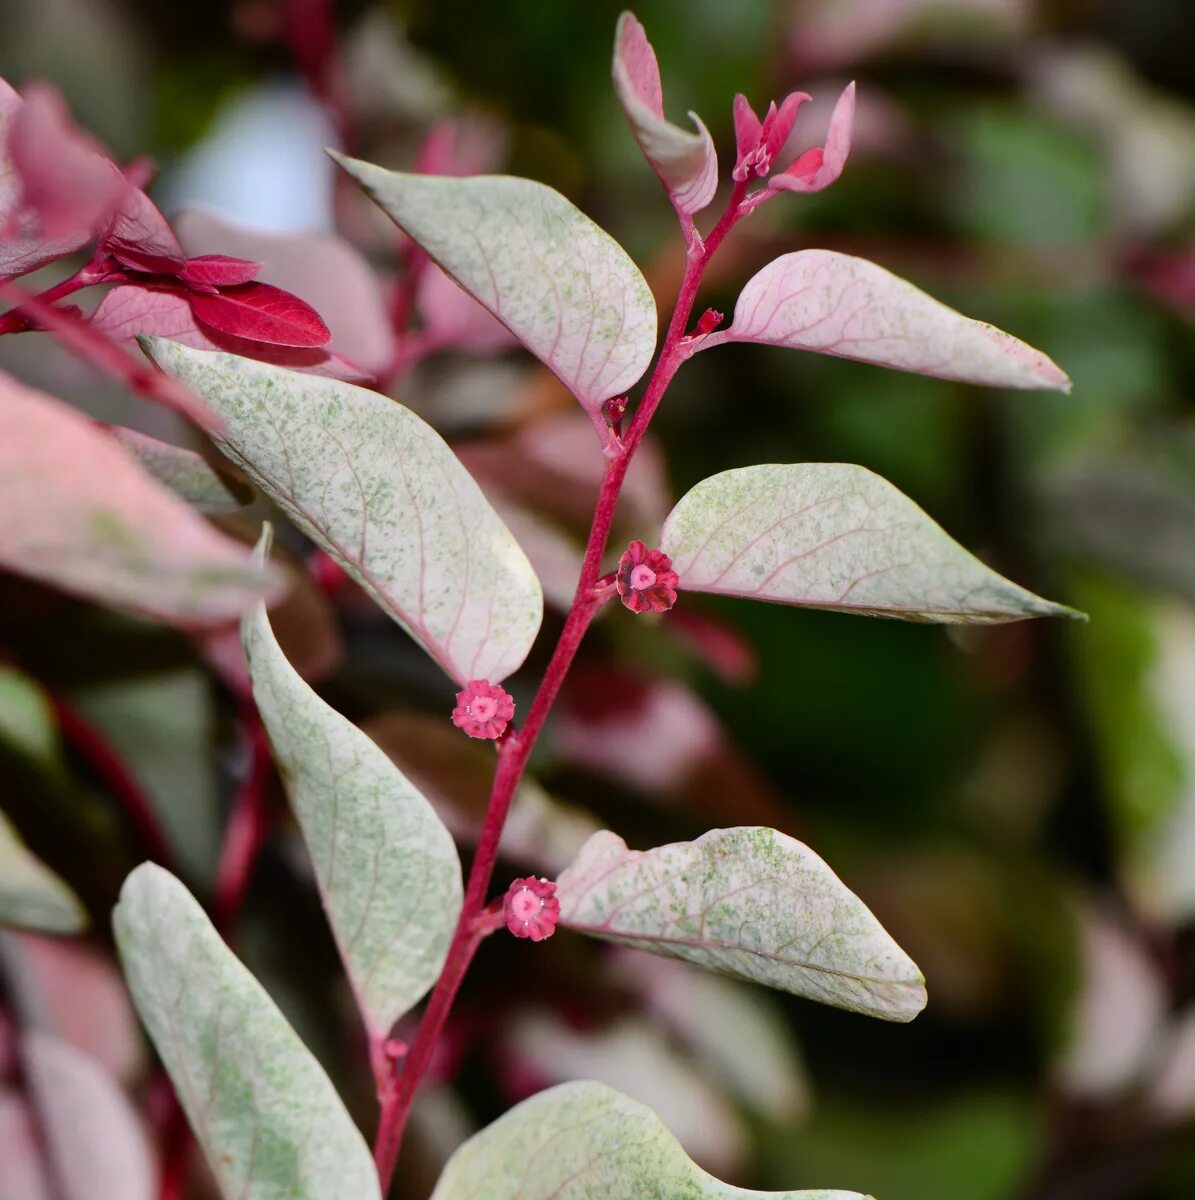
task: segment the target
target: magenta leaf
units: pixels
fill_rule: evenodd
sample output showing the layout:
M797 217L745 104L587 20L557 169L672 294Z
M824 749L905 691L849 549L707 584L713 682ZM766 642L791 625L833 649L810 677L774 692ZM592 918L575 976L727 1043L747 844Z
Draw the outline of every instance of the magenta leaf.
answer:
M841 174L850 151L855 109L855 85L853 81L845 88L832 113L825 146L804 151L785 171L769 179L769 187L803 193L814 193L822 190L838 179Z
M330 331L312 307L292 294L269 284L251 282L214 293L188 292L188 301L196 317L216 330L251 340L301 348L321 348L330 340Z
M183 269L179 272L178 277L188 284L217 288L245 284L255 279L262 269L262 263L220 254L209 254L188 259Z
M369 382L373 377L354 363L324 348L309 349L281 346L250 340L221 332L198 322L185 295L172 287L132 284L115 287L107 294L89 323L112 338L126 340L143 334L167 338L195 349L224 351L351 383Z
M402 174L335 154L336 160L443 270L498 318L533 353L552 369L580 401L603 438L609 434L600 410L604 401L627 390L645 372L656 346L656 311L651 292L635 264L615 241L555 190L529 180L504 176L457 178Z
M997 574L955 542L915 504L884 479L862 467L842 464L813 463L787 465L771 464L726 471L702 481L679 502L665 524L660 543L672 557L682 590L741 596L794 605L923 622L989 624L1040 616L1080 616L1070 609L1037 596Z
M260 599L278 596L281 581L276 572L256 566L247 550L210 527L200 516L142 470L113 438L64 404L0 374L0 566L106 605L188 627L204 627L233 620Z
M831 251L812 249L785 254L763 268L747 283L738 299L731 328L708 335L700 345L704 349L731 340L803 349L945 379L1010 388L1071 390L1069 378L1045 355L994 326L962 316L904 280L869 261Z
M669 123L664 114L662 87L656 56L641 24L633 14L626 12L620 17L616 28L613 73L615 88L634 135L647 161L661 181L679 212L690 215L707 207L717 189L718 171L716 151L707 129L694 112L689 114L698 129L694 134Z

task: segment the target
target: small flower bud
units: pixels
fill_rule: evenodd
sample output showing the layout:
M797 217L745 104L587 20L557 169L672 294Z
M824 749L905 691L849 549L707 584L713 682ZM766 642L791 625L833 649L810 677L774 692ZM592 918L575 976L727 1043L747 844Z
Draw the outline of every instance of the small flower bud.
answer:
M649 550L643 541L631 541L620 561L616 577L616 588L624 606L636 613L648 611L662 612L672 608L676 601L679 577L672 567L671 558L660 550Z
M514 936L539 941L551 937L559 920L560 905L556 895L556 884L544 878L527 877L514 880L508 889L503 902L503 911L507 928Z
M724 318L722 313L711 307L703 313L696 326L696 335L706 335L715 331L721 324Z
M491 684L483 680L469 681L465 689L456 694L457 705L452 712L453 723L471 737L481 739L496 739L503 734L514 714L514 703L512 697L499 685Z

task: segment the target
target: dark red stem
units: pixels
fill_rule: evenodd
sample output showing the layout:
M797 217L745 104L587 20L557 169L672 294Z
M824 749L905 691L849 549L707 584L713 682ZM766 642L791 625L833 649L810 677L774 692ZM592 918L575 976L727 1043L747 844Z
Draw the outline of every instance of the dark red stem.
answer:
M467 883L462 910L446 960L392 1093L384 1099L375 1144L375 1160L384 1193L389 1189L413 1099L482 935L478 918L483 914L503 828L526 764L592 619L608 596L608 589L599 589L602 560L627 469L674 374L693 351L684 335L702 277L712 255L740 217L745 185L737 183L721 218L704 241L694 235L688 238L688 258L677 301L648 385L625 438L612 437L606 449L607 460L576 591L561 634L522 729L508 733L499 745L499 760L486 817Z

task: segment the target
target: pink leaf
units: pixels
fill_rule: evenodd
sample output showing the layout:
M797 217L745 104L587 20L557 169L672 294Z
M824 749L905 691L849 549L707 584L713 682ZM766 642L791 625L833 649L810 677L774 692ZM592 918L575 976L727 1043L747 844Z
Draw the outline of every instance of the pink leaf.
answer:
M194 210L181 213L175 223L181 242L189 254L230 254L262 263L262 280L287 290L313 306L331 331L330 353L360 365L356 376L370 378L387 367L394 355L394 339L381 286L369 263L354 247L339 237L312 233L273 233L250 228L208 211Z
M213 529L200 516L144 472L113 439L72 408L0 374L0 566L109 606L189 627L207 626L232 620L265 596L278 595L280 578L255 566L250 553Z
M1043 388L1070 391L1070 380L1046 355L988 324L966 318L905 281L869 261L831 251L811 249L784 255L767 265L748 282L737 301L732 327L706 337L702 348L728 341L752 342L808 350L940 378L1011 388Z
M302 348L320 348L330 340L330 331L312 307L292 294L269 284L247 283L215 293L188 293L188 300L196 317L216 330L246 339Z
M712 140L705 126L693 112L689 114L697 128L697 133L691 133L668 122L664 114L662 88L656 56L641 24L631 13L624 13L617 23L613 64L613 79L619 99L644 156L665 187L678 211L690 215L706 207L712 199L718 183L717 155Z
M92 318L91 325L115 339L130 339L142 334L165 337L196 349L222 351L353 383L372 382L372 375L344 357L322 348L304 349L252 341L222 332L198 323L187 299L178 291L161 286L123 285L109 291Z
M843 91L832 114L824 147L806 151L783 173L773 176L769 181L769 187L803 193L814 193L822 190L838 179L841 174L850 150L855 108L855 85L852 81Z
M178 277L187 283L219 288L247 283L255 279L262 269L262 263L220 254L210 254L188 259Z
M89 236L107 218L127 185L113 163L102 154L97 144L74 125L58 91L42 83L28 86L8 130L7 151L21 184L21 205L35 213L40 230L48 240L84 235Z
M417 303L425 334L434 348L453 348L468 353L484 355L513 346L518 342L507 328L433 263L428 263L419 280L417 296Z
M101 244L106 251L123 264L137 270L155 274L176 274L186 265L186 258L168 222L146 194L138 188L129 187L111 224L101 239Z

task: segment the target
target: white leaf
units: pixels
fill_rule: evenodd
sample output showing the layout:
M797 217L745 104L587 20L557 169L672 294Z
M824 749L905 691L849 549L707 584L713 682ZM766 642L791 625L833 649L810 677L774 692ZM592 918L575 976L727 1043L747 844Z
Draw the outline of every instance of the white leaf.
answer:
M325 550L460 684L479 677L497 683L519 667L536 636L542 615L542 592L525 555L443 439L428 424L388 397L355 386L225 354L198 351L152 337L143 342L154 361L198 391L220 415L225 427L216 444L306 533Z
M845 464L766 464L723 472L699 483L681 500L666 521L660 543L672 559L683 590L743 596L795 605L925 622L989 624L1037 616L1080 614L1041 598L998 575L954 541L915 504L885 480L862 467Z
M924 981L917 968L860 901L808 847L777 831L759 826L710 831L695 841L674 843L645 851L631 851L620 837L606 830L594 835L558 881L561 924L582 933L687 961L839 1007L889 1020L910 1021L926 1004Z
M463 902L460 866L453 841L429 803L365 734L321 700L286 660L272 632L263 606L245 618L243 634L255 699L314 864L323 904L371 1035L381 1037L421 998L438 976Z
M724 1183L698 1168L651 1110L601 1083L587 1081L564 1084L532 1096L464 1144L450 1159L431 1200L647 1200L824 1200L866 1200L859 1193L838 1191L762 1192L737 1188Z
M866 260L826 250L810 249L783 255L764 267L747 283L737 301L732 327L705 338L703 348L731 340L803 349L945 379L1010 388L1071 390L1069 378L1046 355L988 324L966 318L899 277Z
M370 1150L342 1104L332 1084L257 981L226 947L193 897L175 877L152 864L143 864L127 878L113 916L117 945L133 999L171 1079L225 1200L382 1200Z
M534 181L506 176L441 177L403 174L335 154L337 161L444 271L494 315L569 387L601 431L605 428L599 409L605 400L626 391L643 375L654 353L657 328L656 308L647 283L624 249L558 192Z

